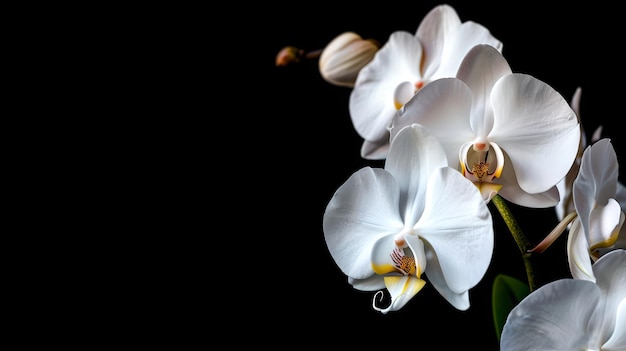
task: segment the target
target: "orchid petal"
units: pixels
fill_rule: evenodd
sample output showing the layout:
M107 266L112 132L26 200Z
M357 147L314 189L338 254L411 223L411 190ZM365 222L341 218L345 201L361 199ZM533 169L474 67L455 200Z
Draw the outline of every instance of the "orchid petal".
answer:
M594 132L592 135L591 140L592 144L593 143L597 141L601 138L603 127L604 126L599 126Z
M601 304L602 298L600 290L594 283L588 281L571 279L563 279L546 284L535 291L524 299L511 311L503 328L501 336L501 350L506 351L549 350L587 350L588 321L593 317L597 303Z
M394 235L383 237L376 241L372 249L371 254L371 261L372 267L375 273L381 275L397 271L393 260L390 255L396 247L396 245L394 242Z
M619 233L619 231L624 221L624 215L618 203L613 199L609 199L606 206L599 206L592 210L589 221L590 223L589 232L587 233L589 246L589 250L592 251L598 248L605 248L614 245L617 240Z
M424 46L425 58L423 68L424 76L436 78L455 76L459 63L471 48L478 44L488 44L501 51L502 43L491 35L487 28L477 23L470 21L462 23L456 12L451 6L445 4L436 7L427 14L421 22L416 34Z
M504 168L500 178L493 181L496 183L506 185L499 191L499 195L505 199L511 202L522 206L534 208L544 208L556 206L560 198L556 185L546 191L532 194L529 193L520 187L514 170L511 165L511 161L507 154L505 154Z
M461 21L456 11L450 5L444 4L435 7L425 15L418 27L415 35L423 45L424 55L424 63L423 61L424 72L431 76L440 63L447 40L453 32L461 26Z
M604 205L608 199L614 197L617 189L618 175L619 171L617 157L609 138L603 138L587 148L583 154L579 174L574 186L582 186L588 191L595 195L594 198L597 203Z
M502 51L502 43L493 37L487 28L477 23L470 21L466 21L452 35L449 40L449 44L445 46L440 65L435 75L438 77L451 77L456 75L459 68L459 63L466 58L469 52L479 45L488 46L499 52Z
M567 253L569 268L573 278L581 280L587 280L595 283L596 279L592 267L592 263L589 251L589 246L579 218L576 218L572 224L567 241Z
M471 118L470 123L476 137L481 137L486 138L493 126L494 122L493 112L489 98L493 87L498 80L504 76L512 73L511 68L500 52L491 46L483 44L484 45L477 45L468 52L460 66L456 77L466 83L472 92L473 100Z
M520 302L509 314L501 335L501 351L535 350L624 350L624 320L626 292L626 252L622 250L614 250L599 258L593 266L596 283L587 280L571 279L563 279L551 282L534 291Z
M478 188L484 201L488 203L492 200L494 196L498 194L501 189L502 189L503 185L487 182L480 182L476 184L475 184Z
M570 101L570 105L578 117L580 123L580 103L582 91L581 87L577 87ZM584 134L580 136L584 138Z
M615 309L622 299L626 298L626 250L619 249L610 252L601 257L594 263L593 268L594 274L596 277L596 283L599 287L607 296L607 307L610 311Z
M359 279L363 279L373 274L370 255L373 245L379 238L399 232L404 225L398 213L399 203L399 187L392 175L383 170L366 167L354 173L335 193L326 208L323 220L323 228L327 245L330 253L339 267L346 275Z
M501 177L502 172L505 165L506 164L504 154L502 150L498 144L496 143L490 143L491 148L496 155L497 165L497 167L494 174L494 177L497 178Z
M367 159L376 160L382 160L386 158L389 150L390 145L388 139L385 139L377 141L372 141L364 140L361 149L361 156Z
M446 156L438 140L422 126L414 124L400 131L394 140L385 164L385 169L394 176L399 185L401 193L407 195L406 199L400 199L400 213L404 215L404 224L413 225L422 215L426 188L432 186L427 183L428 178L435 169L447 166Z
M622 318L621 324L624 322L624 311L623 300L626 299L626 251L622 250L614 250L599 258L593 266L594 275L596 276L596 284L606 296L606 303L603 311L604 317L604 324L601 331L603 334L602 338L607 340L611 336L610 332L614 330L614 334L626 333L626 329L618 329L618 324L616 317ZM616 338L620 338L620 336L612 335Z
M573 184L573 196L575 209L578 213L589 244L589 249L601 255L614 248L624 247L626 236L621 236L625 215L624 216L620 191L621 185L618 179L618 165L616 155L609 138L605 138L598 141L586 148L582 156L580 169L578 175Z
M500 145L507 153L511 161L521 188L531 194L545 191L556 185L568 172L576 157L581 133L577 116L560 94L547 84L529 75L514 73L503 77L497 81L492 90L491 97L495 119L493 129L489 137L491 141Z
M471 110L471 102L472 96L471 92L463 82L455 78L443 78L430 83L421 89L404 107L393 120L391 131L391 140L393 141L396 135L403 127L414 123L418 123L428 128L440 141L445 151L447 160L452 167L458 167L459 146L468 140L473 140L473 134L469 122L469 114ZM451 128L455 129L454 133L450 133Z
M385 288L384 280L384 276L375 274L364 279L359 279L348 276L348 282L354 289L362 291L372 291L379 290Z
M470 308L469 293L467 290L460 292L455 292L449 287L442 270L438 257L432 248L427 250L427 261L428 263L426 267L425 273L428 279L431 284L447 302L460 311L464 311Z
M622 209L626 209L626 186L625 186L620 182L618 182L615 196L615 200L619 202Z
M555 207L555 211L559 220L563 219L566 215L572 212L575 212L575 208L573 202L573 195L572 193L573 183L578 174L579 169L580 165L580 158L577 158L572 165L570 169L566 175L556 186L558 190L560 199L558 204Z
M476 285L483 277L491 261L494 242L492 217L477 188L458 172L448 167L440 169L431 175L426 193L425 207L422 219L417 223L415 230L435 251L446 284L454 293L461 293ZM429 261L427 269L431 267Z
M394 90L393 99L395 108L398 110L412 98L416 91L415 85L410 82L406 81L399 84Z
M472 142L467 142L463 144L459 150L459 154L460 168L461 173L465 176L468 171L471 171L465 166L469 164L468 159L468 153L470 149L473 145Z
M611 336L602 346L602 350L611 351L622 351L626 349L626 297L619 302L617 309L615 323L615 327Z

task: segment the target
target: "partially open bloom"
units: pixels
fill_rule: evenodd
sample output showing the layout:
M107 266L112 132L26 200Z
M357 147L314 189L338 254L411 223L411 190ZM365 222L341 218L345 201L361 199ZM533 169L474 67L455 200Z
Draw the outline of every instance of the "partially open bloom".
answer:
M605 253L618 248L626 249L626 229L623 225L623 213L626 209L626 188L618 181L618 171L617 156L609 139L603 140L593 147L589 147L580 116L579 106L582 88L577 88L571 101L571 106L578 116L581 129L581 137L577 157L569 172L557 185L561 201L554 208L560 222L550 234L530 251L541 253L547 249L565 230L569 230L567 247L570 271L575 278L594 281L590 258L594 260ZM601 139L602 125L596 129L591 137L590 144L592 145ZM577 193L576 197L581 213L577 212L573 193ZM582 167L583 154L587 162ZM581 168L585 169L580 174Z
M356 33L349 31L341 34L334 38L323 50L320 55L318 64L320 73L324 80L336 86L349 87L353 87L357 76L360 70L373 59L380 46L375 40L369 39L364 39Z
M626 250L615 250L603 256L593 264L593 271L597 282L575 279L562 279L546 284L530 294L511 310L502 331L500 347L502 351L553 350L599 350L608 351L626 350Z
M417 123L424 125L441 141L451 167L457 168L480 188L483 198L488 201L497 193L511 202L525 207L540 208L555 206L560 199L556 185L569 171L578 151L580 132L577 116L564 98L549 85L527 74L513 73L507 62L499 51L492 46L480 44L470 50L463 61L455 78L442 78L430 83L419 91L395 116L391 129L391 139L406 125Z
M567 250L570 272L574 278L595 281L592 269L592 262L608 252L617 249L626 249L626 237L624 227L625 216L623 199L618 200L619 190L622 186L618 180L618 165L616 153L609 139L603 138L586 147L579 162L579 167L575 169L575 178L571 186L572 205L562 208L571 211L562 217L561 221L549 235L530 251L542 253L567 229L569 230L567 245Z
M465 55L476 44L488 44L501 51L503 45L485 27L472 21L462 22L454 9L446 4L433 8L423 19L419 25L415 35L404 31L398 31L391 34L388 40L376 53L373 60L360 71L351 94L349 104L349 112L356 131L364 140L361 151L361 157L368 159L385 159L389 146L389 125L394 115L414 94L431 81L444 77L453 77Z
M335 193L327 206L323 220L323 230L330 254L355 289L369 291L387 288L392 299L388 307L379 307L375 298L384 296L381 290L374 297L374 308L384 313L401 309L425 284L424 275L447 301L460 311L470 307L468 291L482 279L491 260L494 241L492 217L477 188L457 171L447 166L446 156L438 140L420 125L411 125L399 132L391 147L383 169L366 167L354 173Z
M574 278L595 281L591 265L591 259L597 259L600 255L599 249L610 251L614 249L621 228L624 222L625 216L619 204L615 199L618 179L618 164L615 152L609 139L603 138L585 149L583 155L579 172L573 186L573 197L577 216L572 224L569 234L567 248L570 270Z

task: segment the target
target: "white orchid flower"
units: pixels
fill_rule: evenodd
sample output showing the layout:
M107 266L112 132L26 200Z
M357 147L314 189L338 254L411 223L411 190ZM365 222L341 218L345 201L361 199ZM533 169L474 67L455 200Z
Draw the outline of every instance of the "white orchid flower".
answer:
M547 284L534 291L513 308L507 318L501 336L500 351L555 350L594 350L611 351L626 350L626 250L615 250L603 256L593 264L593 271L596 277L596 284L587 280L571 279L560 279Z
M454 9L446 4L435 7L425 16L419 25L415 35L404 31L398 31L391 34L388 40L376 53L372 61L360 70L349 100L349 112L356 131L364 140L361 150L361 157L368 159L385 159L389 146L389 125L396 111L412 97L416 91L435 79L455 76L459 66L465 55L474 45L482 43L491 45L501 51L502 43L491 35L485 27L472 21L462 22Z
M455 78L443 78L426 85L396 114L391 129L391 138L406 125L418 123L430 129L442 143L451 167L459 167L460 171L480 188L484 198L487 202L497 193L512 203L533 208L545 208L555 206L560 199L556 185L569 171L578 151L580 132L577 116L564 98L547 84L527 74L512 73L508 63L495 47L480 44L471 49L463 61Z
M596 259L600 256L599 249L614 250L625 216L618 202L615 198L617 189L619 167L615 151L609 139L604 138L587 147L583 154L579 171L573 185L573 198L577 216L572 223L568 238L567 248L569 265L571 273L574 278L595 281L592 268L592 259Z
M468 291L482 279L490 263L494 244L492 216L475 186L457 171L448 167L444 152L436 138L420 125L412 125L399 132L391 147L383 169L366 167L354 173L336 192L327 206L323 219L323 230L330 254L355 289L366 291L387 289L391 297L391 304L385 308L377 306L377 297L383 299L382 290L375 295L373 305L375 309L384 313L401 309L426 283L422 276L426 275L436 290L455 308L466 311L470 305Z

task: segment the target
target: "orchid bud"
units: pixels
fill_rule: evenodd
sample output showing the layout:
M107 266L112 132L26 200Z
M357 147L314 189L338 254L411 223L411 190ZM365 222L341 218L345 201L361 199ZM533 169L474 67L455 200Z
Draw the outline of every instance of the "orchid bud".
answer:
M344 32L332 40L323 50L319 59L319 69L322 76L326 81L334 85L345 87L353 87L360 70L373 59L380 46L376 41L371 39L367 40L362 39L359 35L353 32Z
M303 50L297 48L292 46L287 46L282 49L278 53L275 60L276 66L285 66L291 63L295 63L299 62L300 58L303 54Z

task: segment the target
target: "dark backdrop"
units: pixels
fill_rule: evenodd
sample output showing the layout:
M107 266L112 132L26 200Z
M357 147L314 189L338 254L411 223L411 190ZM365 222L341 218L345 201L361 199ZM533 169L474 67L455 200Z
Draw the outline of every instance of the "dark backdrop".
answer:
M330 85L319 76L316 59L285 67L274 67L275 54L284 46L291 45L308 50L321 49L338 34L350 30L383 43L394 30L414 32L426 13L441 2L430 1L391 2L340 7L336 4L306 3L264 5L257 24L250 28L244 42L253 42L254 49L240 51L253 64L245 68L246 81L241 86L260 99L253 107L242 103L236 110L245 112L247 128L256 136L245 162L256 161L259 166L246 175L255 191L255 210L262 214L253 231L254 273L262 277L262 283L254 285L254 294L246 298L251 312L241 319L244 326L270 329L255 340L261 343L296 348L340 345L423 349L459 349L469 347L497 351L498 345L491 315L491 285L496 274L503 273L525 280L523 263L510 233L492 206L496 239L492 264L484 278L470 293L471 308L463 312L453 309L429 284L400 311L382 315L371 308L373 292L360 292L352 288L327 251L322 230L323 211L334 191L354 172L364 166L380 167L383 163L361 159L359 155L362 140L353 129L348 112L349 89ZM622 77L622 62L617 55L622 34L615 8L607 6L584 7L573 2L557 6L543 2L483 2L449 1L463 21L475 21L485 26L504 44L503 53L514 72L527 73L551 85L569 101L576 88L582 87L581 116L588 135L600 124L605 126L604 136L612 138L621 164L625 164L620 125L623 118ZM569 276L565 251L565 235L546 252L534 259L538 285ZM557 223L553 209L527 209L509 204L529 240L538 243ZM624 172L620 165L621 180Z

